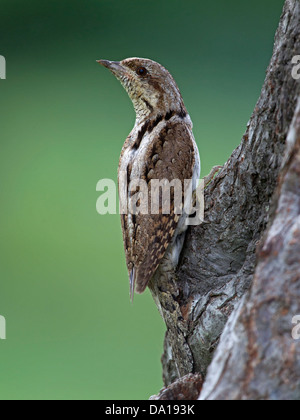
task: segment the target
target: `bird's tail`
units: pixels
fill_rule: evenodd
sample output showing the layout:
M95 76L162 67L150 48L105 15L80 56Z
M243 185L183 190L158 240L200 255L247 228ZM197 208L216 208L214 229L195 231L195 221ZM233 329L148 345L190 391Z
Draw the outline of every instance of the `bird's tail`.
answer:
M134 267L131 271L130 276L130 297L131 303L133 303L135 288L136 276L135 269Z

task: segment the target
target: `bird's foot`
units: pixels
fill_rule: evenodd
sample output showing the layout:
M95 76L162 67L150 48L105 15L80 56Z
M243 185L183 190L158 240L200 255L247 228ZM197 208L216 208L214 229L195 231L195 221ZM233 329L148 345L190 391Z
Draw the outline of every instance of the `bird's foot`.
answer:
M211 182L214 178L217 173L224 167L222 166L214 166L209 174L210 175L205 176L204 179L204 189L208 188L207 187Z

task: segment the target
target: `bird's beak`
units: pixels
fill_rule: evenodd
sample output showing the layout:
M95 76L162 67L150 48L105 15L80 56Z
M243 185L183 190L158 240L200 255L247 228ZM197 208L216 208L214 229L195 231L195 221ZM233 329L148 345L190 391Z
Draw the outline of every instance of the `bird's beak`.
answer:
M125 73L124 72L125 70L121 63L117 61L101 60L97 60L97 62L107 68L115 74Z
M131 77L130 72L130 70L120 62L118 61L101 60L97 60L98 63L105 67L109 69L112 73L121 83L127 92L129 92L128 89L128 84L130 84Z

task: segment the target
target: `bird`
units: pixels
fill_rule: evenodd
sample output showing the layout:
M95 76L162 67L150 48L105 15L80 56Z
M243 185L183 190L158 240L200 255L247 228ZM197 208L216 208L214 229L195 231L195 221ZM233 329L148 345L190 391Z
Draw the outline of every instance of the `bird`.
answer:
M119 80L127 92L133 104L136 115L135 123L123 146L119 162L118 175L120 208L127 207L128 200L141 191L139 186L133 191L130 186L134 180L143 181L148 188L148 196L145 202L150 205L151 199L154 194L152 190L155 181L168 181L179 180L182 186L185 180L189 180L188 197L184 197L184 188L182 188L182 204L185 199L191 202L197 188L201 167L199 151L192 131L193 125L189 114L185 106L179 89L174 79L168 70L160 64L150 59L134 57L119 61L97 60L98 63L110 70L113 75ZM159 267L165 260L174 270L178 264L188 226L186 222L189 215L185 207L178 211L178 206L175 202L175 189L171 189L170 198L170 211L166 215L159 201L159 211L154 214L148 208L148 212L134 211L121 212L121 222L126 261L130 283L130 296L132 301L135 292L139 294L143 293ZM158 199L163 199L160 191ZM141 199L136 201L139 207Z

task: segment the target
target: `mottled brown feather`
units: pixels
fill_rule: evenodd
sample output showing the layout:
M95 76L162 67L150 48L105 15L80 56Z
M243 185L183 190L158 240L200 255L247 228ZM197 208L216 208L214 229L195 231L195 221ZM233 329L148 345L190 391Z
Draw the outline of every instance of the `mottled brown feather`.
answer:
M162 214L162 207L157 215L148 214L146 215L140 214L134 215L135 228L133 246L130 245L129 231L127 223L128 219L128 215L122 215L121 219L127 266L130 275L133 268L135 268L135 276L136 290L139 294L143 292L164 256L167 249L173 238L178 222L180 216L174 213L174 202L171 194L171 213L166 215ZM182 183L182 189L184 192L184 179L192 179L195 160L193 150L193 142L189 131L184 122L178 122L166 121L158 136L150 143L146 152L146 156L143 168L142 178L146 180L148 184L149 194L149 204L151 197L151 180L155 179L172 181L174 179L179 179ZM127 146L131 139L127 139Z

